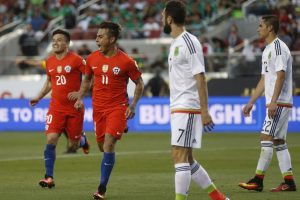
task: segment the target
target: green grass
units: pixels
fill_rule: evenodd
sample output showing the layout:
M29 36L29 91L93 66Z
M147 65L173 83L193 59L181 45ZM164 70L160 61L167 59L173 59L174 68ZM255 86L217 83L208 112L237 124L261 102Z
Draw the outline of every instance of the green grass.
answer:
M85 200L92 199L91 194L96 190L99 179L99 164L102 156L98 151L92 133L87 133L93 145L89 156L83 155L80 150L76 155L64 155L66 140L62 137L57 149L57 156L55 172L56 189L41 189L37 183L43 176L44 172L43 159L43 152L45 141L44 133L0 133L0 200L13 200L17 199L28 200ZM116 165L112 174L107 193L107 200L174 200L174 170L170 154L169 134L131 134L125 136L117 145L117 152ZM300 192L280 193L272 193L268 191L271 187L277 186L282 181L275 153L265 181L265 190L261 192L253 192L240 189L237 185L240 181L246 181L253 176L259 154L259 142L257 134L217 134L204 135L202 150L195 151L194 155L201 164L205 167L217 186L233 200L293 200L300 199ZM292 158L294 174L297 182L300 172L300 138L300 134L289 134L288 139L288 145ZM209 199L207 194L192 182L190 190L189 200Z

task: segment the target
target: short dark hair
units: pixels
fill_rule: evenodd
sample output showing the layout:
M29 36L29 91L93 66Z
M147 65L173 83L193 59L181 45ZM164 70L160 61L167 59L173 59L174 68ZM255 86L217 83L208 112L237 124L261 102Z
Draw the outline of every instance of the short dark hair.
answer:
M108 29L108 33L110 37L115 37L116 39L116 40L120 37L121 27L118 23L111 22L109 21L104 21L106 22L102 22L99 26L99 29Z
M183 25L185 24L186 12L186 7L184 3L182 1L178 0L171 0L166 3L165 12L166 17L168 16L172 17L173 20L176 25Z
M53 31L52 36L52 37L57 34L63 34L65 37L67 42L70 42L71 39L70 34L67 30L61 29L57 29Z
M279 20L277 16L275 15L265 15L261 17L264 22L267 26L272 26L273 30L275 34L278 34L280 24L279 26Z

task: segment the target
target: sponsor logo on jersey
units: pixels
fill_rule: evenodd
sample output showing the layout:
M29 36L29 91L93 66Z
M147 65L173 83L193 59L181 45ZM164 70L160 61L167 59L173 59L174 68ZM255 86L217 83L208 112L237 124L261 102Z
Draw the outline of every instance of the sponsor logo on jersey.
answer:
M120 68L117 66L115 66L112 70L115 75L118 75L120 71Z
M70 73L71 71L71 66L67 65L67 67L66 65L64 69L66 73Z
M60 73L62 72L62 66L57 66L57 72Z
M108 65L106 64L105 63L102 67L102 70L105 74L108 70Z

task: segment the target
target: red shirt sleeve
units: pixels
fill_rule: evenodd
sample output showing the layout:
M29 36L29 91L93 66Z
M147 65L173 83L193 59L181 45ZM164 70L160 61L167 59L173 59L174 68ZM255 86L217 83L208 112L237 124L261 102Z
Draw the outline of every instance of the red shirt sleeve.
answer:
M91 65L92 55L91 55L87 57L85 69L85 74L92 74L93 72L91 67L93 67Z
M128 63L128 76L129 76L131 80L134 80L132 81L139 79L137 78L141 77L141 72L140 72L136 61L132 59L130 59Z

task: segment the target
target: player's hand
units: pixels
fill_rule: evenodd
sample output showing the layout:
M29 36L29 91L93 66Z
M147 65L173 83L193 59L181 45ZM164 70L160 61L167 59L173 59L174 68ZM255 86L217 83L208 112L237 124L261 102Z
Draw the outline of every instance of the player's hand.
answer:
M135 114L135 106L131 105L129 105L128 108L127 108L125 113L126 119L130 119L134 118Z
M277 104L273 102L274 103L271 102L268 106L268 117L271 119L275 117L277 108Z
M78 96L79 96L79 92L77 91L72 92L68 93L68 99L71 101L77 100Z
M202 113L202 120L203 128L204 132L211 132L213 129L215 125L212 120L211 115L210 117L209 113Z
M37 98L30 99L29 103L30 105L31 106L35 106L40 100L40 99L36 97Z
M77 99L74 105L74 108L77 110L79 110L83 108L83 101L81 99Z
M243 107L243 114L245 117L249 117L250 115L250 113L253 107L253 104L248 103L247 105Z

